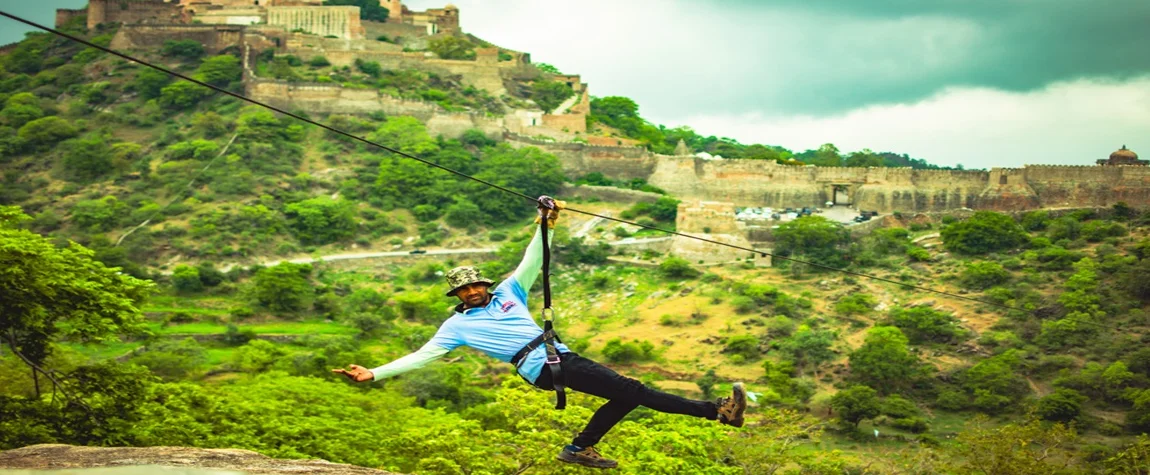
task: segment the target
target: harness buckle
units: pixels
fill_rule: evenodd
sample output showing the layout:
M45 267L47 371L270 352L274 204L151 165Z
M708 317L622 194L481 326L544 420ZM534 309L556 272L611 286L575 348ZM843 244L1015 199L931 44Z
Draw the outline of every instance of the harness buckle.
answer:
M561 362L559 355L557 353L553 355L549 353L546 357L546 364L551 365L556 364L560 364Z

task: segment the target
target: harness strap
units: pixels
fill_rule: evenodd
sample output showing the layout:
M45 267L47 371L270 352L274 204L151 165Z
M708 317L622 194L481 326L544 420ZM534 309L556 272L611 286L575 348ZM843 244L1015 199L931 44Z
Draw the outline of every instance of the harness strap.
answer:
M550 248L548 238L548 220L556 205L553 199L547 196L541 196L539 200L540 224L543 242L542 259L542 271L544 302L542 313L544 324L543 342L546 349L546 365L551 370L553 386L556 392L556 409L561 410L565 408L566 401L565 386L559 354L554 344L555 336L553 328L551 302L551 293L549 273L550 259Z
M526 356L544 344L545 340L552 338L561 343L562 342L560 338L553 330L549 330L542 333L522 348L511 358L510 363L517 367Z

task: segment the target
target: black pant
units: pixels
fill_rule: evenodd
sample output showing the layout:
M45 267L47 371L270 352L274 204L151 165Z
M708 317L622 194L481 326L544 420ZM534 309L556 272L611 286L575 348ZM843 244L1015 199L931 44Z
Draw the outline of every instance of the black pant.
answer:
M561 357L562 374L568 388L574 390L608 399L594 414L583 431L574 438L572 444L581 447L594 446L615 425L631 411L641 405L660 412L695 416L713 420L717 418L717 406L714 402L692 400L652 389L634 379L623 376L596 362L573 353L563 353ZM533 385L539 389L553 390L551 370L545 365L540 375Z

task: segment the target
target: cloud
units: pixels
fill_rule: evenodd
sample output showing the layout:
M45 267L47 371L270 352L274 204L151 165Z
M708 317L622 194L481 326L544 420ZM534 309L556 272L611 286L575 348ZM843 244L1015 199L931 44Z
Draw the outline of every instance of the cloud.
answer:
M699 133L731 137L746 143L784 144L796 150L812 149L830 141L846 152L869 148L876 151L896 151L944 165L962 164L969 168L1018 167L1027 164L1091 164L1123 145L1150 156L1150 137L1146 133L1150 118L1150 75L1127 81L1078 80L1056 83L1039 90L1023 93L981 88L954 87L912 104L876 105L828 116L810 116L770 117L754 113L734 115L712 114L688 115L671 122L691 124Z
M1150 72L1150 56L1143 52L1150 39L1150 3L1143 0L1060 0L1044 2L1029 0L825 0L725 1L586 0L578 3L553 0L458 0L465 29L503 46L532 52L535 59L586 75L595 92L633 96L655 116L690 112L791 114L800 113L835 113L869 105L915 102L952 86L988 87L1019 92L1039 89L1052 82L1097 77L1129 78ZM433 7L440 1L411 1L414 8Z

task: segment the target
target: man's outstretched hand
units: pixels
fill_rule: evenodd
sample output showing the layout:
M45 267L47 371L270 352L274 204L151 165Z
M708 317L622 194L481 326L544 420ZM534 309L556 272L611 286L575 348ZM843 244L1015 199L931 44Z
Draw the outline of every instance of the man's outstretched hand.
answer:
M345 375L349 379L354 382L359 382L372 381L374 377L373 373L368 369L358 365L350 364L349 370L339 369L333 369L331 372Z

